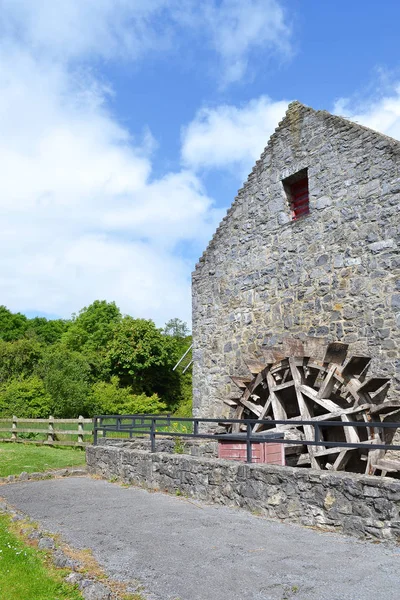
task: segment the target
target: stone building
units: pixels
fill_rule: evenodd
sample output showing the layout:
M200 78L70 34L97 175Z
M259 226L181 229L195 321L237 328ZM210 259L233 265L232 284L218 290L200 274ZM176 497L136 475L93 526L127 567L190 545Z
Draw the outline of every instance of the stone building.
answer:
M308 336L349 343L349 353L373 356L371 374L393 377L391 395L398 395L400 387L400 257L398 246L400 234L400 142L342 118L295 103L289 105L287 112L217 230L193 273L193 359L194 415L205 417L227 416L230 408L222 402L231 394L231 375L247 375L245 359L263 356L265 349L283 346L286 338L304 339Z

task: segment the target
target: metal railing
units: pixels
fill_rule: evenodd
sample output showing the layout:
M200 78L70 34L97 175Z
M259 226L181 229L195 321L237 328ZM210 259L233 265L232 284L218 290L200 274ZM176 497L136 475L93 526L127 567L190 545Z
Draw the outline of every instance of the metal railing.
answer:
M282 429L282 438L268 437L269 430L258 433L253 432L254 425L266 425L270 428L281 425L294 425L294 420L222 419L179 418L169 415L100 415L93 418L94 445L97 445L99 431L105 438L109 432L127 433L131 439L134 435L149 435L152 453L156 451L156 437L161 436L187 438L221 440L225 439L246 441L246 458L248 463L252 463L252 444L262 442L287 444L291 446L296 445L331 448L342 448L372 450L400 450L400 445L376 442L373 438L378 433L385 429L400 429L400 422L395 423L354 421L327 421L295 420L296 427L309 426L314 427L314 439L308 440L284 439ZM369 429L371 439L358 442L331 441L323 440L321 429L332 427L353 427ZM239 424L246 427L245 433L229 434L201 433L199 429L200 424L222 424ZM180 423L190 424L191 433L171 430L171 426ZM277 433L276 429L273 433Z

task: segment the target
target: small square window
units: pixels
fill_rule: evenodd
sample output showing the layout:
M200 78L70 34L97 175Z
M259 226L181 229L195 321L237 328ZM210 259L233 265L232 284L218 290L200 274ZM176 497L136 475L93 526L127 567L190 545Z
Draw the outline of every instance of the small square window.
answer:
M296 220L303 216L309 214L309 197L308 178L307 169L303 169L303 170L293 175L282 181L292 213L292 220Z

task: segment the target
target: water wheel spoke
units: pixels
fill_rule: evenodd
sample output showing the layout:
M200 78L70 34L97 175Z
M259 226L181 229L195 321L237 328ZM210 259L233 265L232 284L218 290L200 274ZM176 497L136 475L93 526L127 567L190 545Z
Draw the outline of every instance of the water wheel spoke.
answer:
M282 356L281 351L272 350L264 353L265 363L259 360L247 361L251 377L230 377L241 397L233 396L225 401L233 412L233 417L241 420L250 417L258 420L253 427L254 434L263 430L284 432L285 437L297 440L315 440L315 429L312 424L301 426L298 421L309 421L319 425L320 446L291 445L286 446L286 453L298 458L295 464L310 465L315 469L346 470L354 469L368 472L385 472L400 466L400 461L389 463L385 453L367 449L385 438L380 428L366 428L346 424L360 419L364 422L389 419L392 413L397 418L400 413L400 403L386 400L390 382L387 378L377 377L365 378L372 358L364 356L353 356L346 359L347 344L333 343L325 346L319 341L307 341L301 344L297 341L286 343L287 348L294 350L299 347L299 356ZM344 442L365 444L365 450L337 447L332 447L332 442ZM288 421L286 425L262 423L267 419ZM231 432L243 431L243 426L238 423L230 427ZM336 421L337 425L324 425L324 421ZM318 351L313 355L307 351L313 347ZM364 463L368 451L366 469ZM325 447L324 440L329 444Z

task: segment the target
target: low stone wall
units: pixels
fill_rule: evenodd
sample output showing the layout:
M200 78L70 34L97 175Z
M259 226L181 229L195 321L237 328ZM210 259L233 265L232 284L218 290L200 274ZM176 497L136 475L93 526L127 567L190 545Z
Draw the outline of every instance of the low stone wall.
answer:
M324 528L362 537L400 541L400 482L393 479L347 473L335 473L271 465L247 464L224 460L158 452L152 453L145 451L107 445L87 447L87 465L90 473L109 478L117 477L126 483L172 493L177 493L201 500L231 506L237 506L268 517L304 525Z
M171 437L158 437L156 440L156 452L165 452L175 454L182 454L201 457L214 458L218 458L218 442L213 440L207 441L189 438ZM106 438L106 439L99 438L98 444L104 446L104 445L128 449L151 451L151 441L147 438L143 438L127 439L123 440Z

